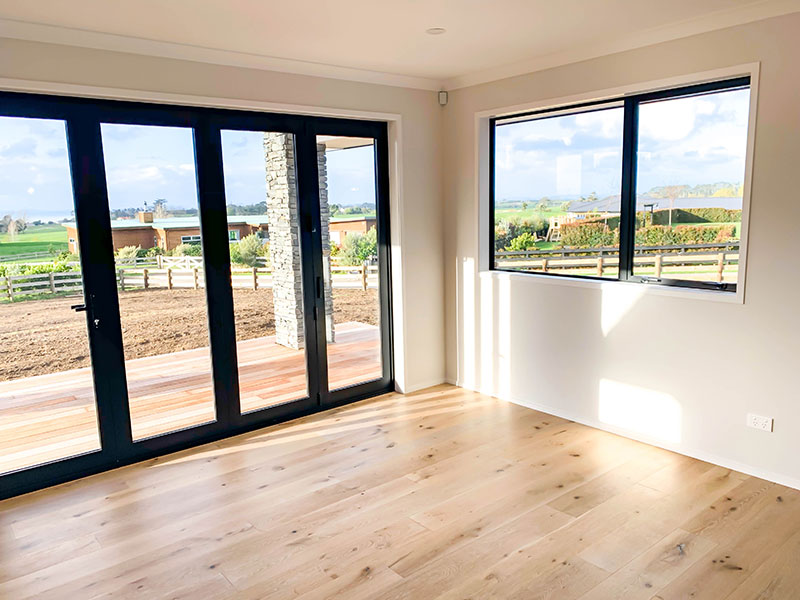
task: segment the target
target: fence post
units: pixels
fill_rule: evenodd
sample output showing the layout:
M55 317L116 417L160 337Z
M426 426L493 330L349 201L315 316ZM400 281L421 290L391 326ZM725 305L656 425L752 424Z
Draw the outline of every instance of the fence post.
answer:
M257 290L258 288L258 279L257 268L255 265L252 269L252 280L253 290Z
M147 268L144 268L142 272L143 276L143 285L144 289L148 289L149 277L149 272Z
M195 267L192 269L193 273L194 289L199 289L198 269L199 268Z
M662 267L662 254L661 256L660 254L655 256L655 275L656 279L661 277Z
M368 261L362 261L362 270L361 274L362 282L362 287L365 292L368 286L367 278L368 272Z
M548 260L547 258L543 258L542 261L542 270L543 272L547 272L548 268Z
M50 291L54 294L56 290L55 286L54 273L50 271L49 276L49 283Z
M157 268L159 269L163 268L163 260L162 255L158 254L156 256Z
M604 265L604 261L602 255L601 256L597 258L597 275L602 277L603 275Z
M173 282L172 269L167 269L167 288L170 290L174 289L173 288Z
M6 281L7 293L10 301L13 301L13 295L12 282L10 276L5 277Z
M717 282L721 283L723 280L723 273L725 262L725 252L718 254L717 273Z

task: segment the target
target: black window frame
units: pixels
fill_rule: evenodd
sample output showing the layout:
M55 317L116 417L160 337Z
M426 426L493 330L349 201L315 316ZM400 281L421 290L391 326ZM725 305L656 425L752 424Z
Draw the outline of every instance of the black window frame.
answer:
M280 113L267 111L5 91L0 91L0 117L63 120L67 129L68 150L74 202L79 230L90 235L77 236L85 285L101 293L88 299L87 322L91 315L100 317L103 327L89 339L101 448L0 474L0 500L229 437L346 404L394 391L394 339L390 252L391 242L388 125L387 121ZM209 330L216 420L133 441L125 364L100 123L191 128L193 132L200 226L204 251L207 325ZM308 397L253 411L241 412L232 289L230 281L230 251L221 142L222 130L282 132L293 135L298 158L296 162L304 272L315 276L304 278L305 336L310 349L306 354ZM318 134L374 139L375 196L378 225L379 291L382 374L342 388L328 389L326 345L323 320L315 317L325 311L324 299L315 280L321 280L320 212L316 141ZM110 371L120 376L106 377Z
M635 247L636 202L639 108L643 103L709 94L740 89L751 89L750 75L642 93L631 94L617 97L507 115L491 117L489 121L489 222L489 271L495 271L535 276L554 277L604 282L619 281L661 286L685 288L736 293L739 282L714 282L633 275ZM621 103L624 109L620 210L619 270L617 278L536 271L527 271L496 267L495 256L496 127L511 120L524 121L559 116L563 114L579 114L612 107ZM744 245L740 244L740 265ZM748 129L748 145L751 133ZM743 276L741 269L738 275Z

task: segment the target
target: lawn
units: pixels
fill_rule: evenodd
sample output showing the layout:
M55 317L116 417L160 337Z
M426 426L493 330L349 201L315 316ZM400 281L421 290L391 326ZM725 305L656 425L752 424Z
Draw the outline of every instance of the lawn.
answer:
M551 217L560 216L566 214L566 212L557 208L549 209L545 211L541 211L532 206L526 209L518 208L495 208L495 220L516 218L523 219L529 219L537 217L547 220Z
M24 232L17 234L14 240L6 233L0 234L0 256L10 256L35 252L47 252L52 249L57 253L68 249L68 238L66 229L60 225L39 225L37 226L29 226Z

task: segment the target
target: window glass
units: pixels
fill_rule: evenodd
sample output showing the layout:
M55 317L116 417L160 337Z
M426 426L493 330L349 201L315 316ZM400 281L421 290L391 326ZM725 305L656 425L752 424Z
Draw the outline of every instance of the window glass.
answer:
M582 276L617 277L619 261L619 228L622 151L623 107L614 107L522 121L498 123L495 133L494 256L496 268Z
M749 88L642 103L639 108L636 233L633 275L657 278L726 283L737 283L749 107Z

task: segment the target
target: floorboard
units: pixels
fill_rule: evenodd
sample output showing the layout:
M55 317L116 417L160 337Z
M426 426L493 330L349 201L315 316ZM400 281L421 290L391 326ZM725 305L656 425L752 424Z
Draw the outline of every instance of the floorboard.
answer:
M452 386L440 386L409 395L392 394L0 502L0 597L18 600L152 598L309 600L331 598L354 600L463 599L660 600L684 598L716 600L794 599L800 582L800 492L775 484Z

